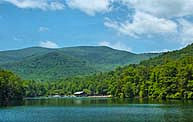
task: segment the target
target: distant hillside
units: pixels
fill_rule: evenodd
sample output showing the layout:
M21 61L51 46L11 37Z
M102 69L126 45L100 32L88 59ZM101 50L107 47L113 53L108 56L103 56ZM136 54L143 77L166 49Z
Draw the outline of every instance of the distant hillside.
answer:
M136 64L143 60L149 59L159 55L160 54L136 54L124 51L116 50L108 47L102 46L82 46L78 47L70 47L66 48L52 49L37 47L28 48L19 50L5 51L0 52L0 68L11 70L20 76L25 79L46 80L54 80L59 79L65 77L81 75L88 75L93 73L112 70L118 66L123 66L129 64Z
M51 49L46 48L34 47L30 47L32 48L27 48L18 50L2 51L0 53L0 64L4 64L5 63L19 61L23 60L23 59L34 55L35 56L45 54L53 50Z
M155 65L153 66L157 65L167 63L168 61L181 59L181 58L189 56L193 56L193 44L189 45L186 47L180 50L179 50L168 52L163 53L163 54L156 57L152 58L148 60L142 61L141 64L146 65Z

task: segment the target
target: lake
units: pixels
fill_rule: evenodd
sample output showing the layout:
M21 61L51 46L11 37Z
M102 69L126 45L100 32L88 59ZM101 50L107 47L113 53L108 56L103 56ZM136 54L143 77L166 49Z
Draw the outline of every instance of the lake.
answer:
M0 107L0 122L193 122L193 101L180 101L176 100L164 101L153 100L135 99L122 99L100 98L56 98L54 99L31 99L20 101L15 101L11 103L5 107Z

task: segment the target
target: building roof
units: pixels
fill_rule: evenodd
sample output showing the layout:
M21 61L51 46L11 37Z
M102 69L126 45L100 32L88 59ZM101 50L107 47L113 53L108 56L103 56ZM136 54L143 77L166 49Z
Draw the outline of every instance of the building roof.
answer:
M75 92L74 95L79 95L85 93L82 91L78 91L80 92Z

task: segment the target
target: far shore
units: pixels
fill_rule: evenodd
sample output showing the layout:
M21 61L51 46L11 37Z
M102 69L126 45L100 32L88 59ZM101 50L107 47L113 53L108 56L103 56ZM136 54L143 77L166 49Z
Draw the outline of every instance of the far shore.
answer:
M23 99L35 99L40 98L41 99L54 98L112 98L112 96L110 95L101 95L87 96L82 96L78 97L73 95L69 96L62 96L58 95L55 95L51 96L43 96L31 97L27 97Z
M111 98L113 96L109 95L105 95L103 96L88 96L86 97L95 98Z

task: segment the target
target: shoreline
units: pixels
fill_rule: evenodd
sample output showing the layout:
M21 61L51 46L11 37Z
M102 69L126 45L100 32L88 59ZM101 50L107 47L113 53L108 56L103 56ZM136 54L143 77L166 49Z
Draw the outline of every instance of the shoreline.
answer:
M112 96L110 95L106 95L102 96L86 96L89 98L112 98Z
M99 96L95 95L96 96L79 96L81 97L73 96L42 96L32 97L28 97L22 99L45 99L58 98L112 98L112 96L110 95Z

